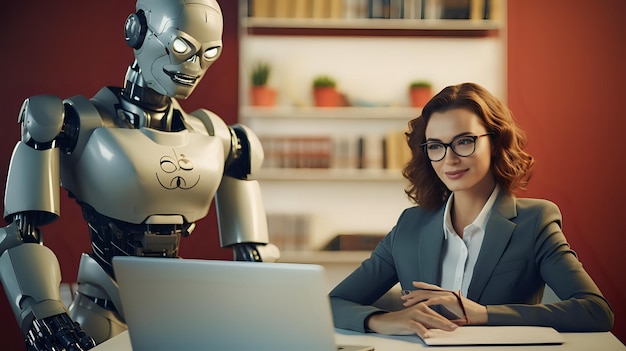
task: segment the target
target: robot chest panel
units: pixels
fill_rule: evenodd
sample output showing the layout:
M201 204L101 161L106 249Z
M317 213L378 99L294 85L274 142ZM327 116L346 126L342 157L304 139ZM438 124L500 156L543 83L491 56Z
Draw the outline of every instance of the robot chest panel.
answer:
M78 200L88 204L104 215L132 223L141 223L151 215L180 215L190 222L196 221L207 214L213 197L220 182L224 164L224 153L222 144L218 139L207 135L188 132L161 132L150 129L135 130L110 128L99 128L93 132L77 163L73 166L71 171L62 174L62 185L72 192Z

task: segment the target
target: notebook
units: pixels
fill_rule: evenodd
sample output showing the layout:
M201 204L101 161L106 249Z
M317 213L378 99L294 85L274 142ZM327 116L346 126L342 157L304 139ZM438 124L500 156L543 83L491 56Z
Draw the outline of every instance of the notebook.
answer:
M430 330L431 337L422 340L426 345L435 346L470 345L474 346L497 345L553 345L565 343L564 337L551 327L531 326L464 326L450 332L437 329Z
M114 257L113 262L114 271L118 282L123 311L128 327L129 336L134 351L155 350L271 350L360 351L373 350L372 347L336 345L329 301L325 289L325 273L322 266L310 264L265 263L165 258L133 257Z

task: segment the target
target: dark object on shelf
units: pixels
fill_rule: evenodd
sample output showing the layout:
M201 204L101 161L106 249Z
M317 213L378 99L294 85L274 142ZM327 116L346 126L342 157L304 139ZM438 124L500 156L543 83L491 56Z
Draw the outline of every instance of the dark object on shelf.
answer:
M369 251L373 250L384 237L386 235L370 234L339 234L332 239L324 248L324 250L333 251L343 250L346 251Z

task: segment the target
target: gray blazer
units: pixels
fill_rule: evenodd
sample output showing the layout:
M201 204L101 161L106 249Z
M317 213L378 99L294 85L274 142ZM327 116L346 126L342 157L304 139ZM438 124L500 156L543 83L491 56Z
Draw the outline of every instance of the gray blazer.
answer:
M531 325L550 326L560 331L607 331L612 328L614 315L611 308L568 244L561 230L561 213L557 206L549 201L536 199L518 199L503 192L496 201L491 215L487 223L483 242L468 291L468 298L488 307L488 325ZM330 292L330 297L335 327L365 332L364 322L368 316L382 310L371 305L399 281L403 289L414 289L412 281L421 281L440 286L444 207L437 211L429 211L416 207L405 209L392 230L381 242L367 259L350 275ZM545 284L549 285L562 301L551 304L540 304Z

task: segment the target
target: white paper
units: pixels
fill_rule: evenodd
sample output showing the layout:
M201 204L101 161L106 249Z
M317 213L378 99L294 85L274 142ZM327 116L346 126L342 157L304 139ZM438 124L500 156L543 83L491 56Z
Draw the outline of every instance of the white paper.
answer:
M562 344L565 340L557 331L550 327L522 326L464 326L450 332L437 329L433 329L429 331L430 337L422 340L428 345L517 345L540 344Z

